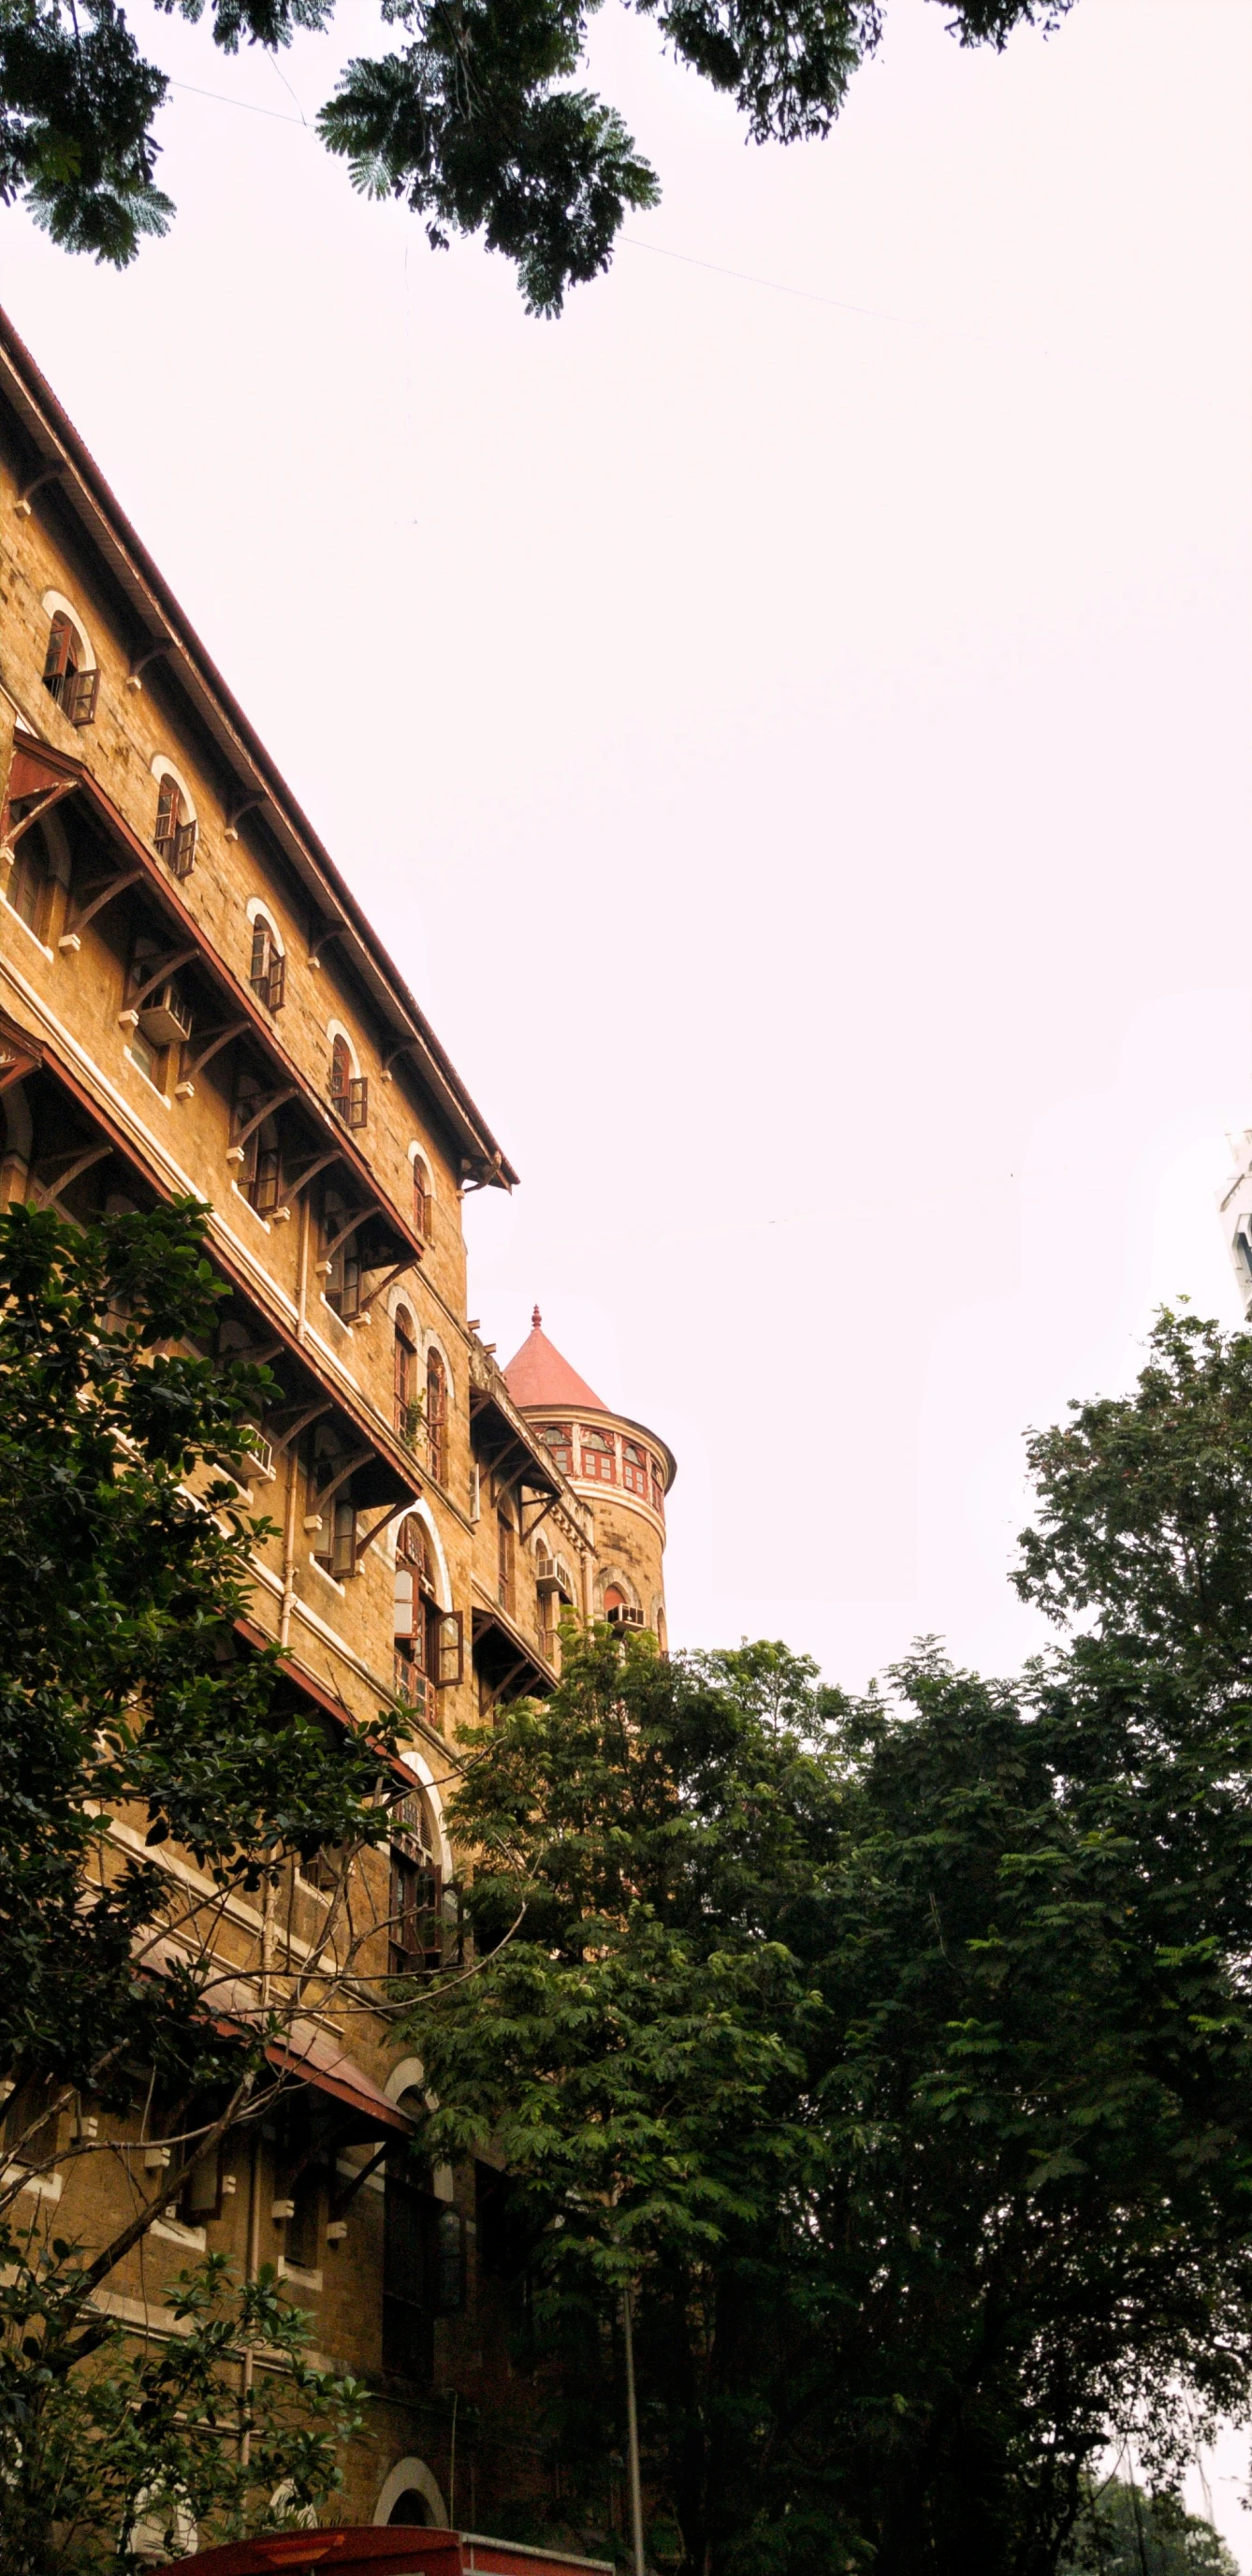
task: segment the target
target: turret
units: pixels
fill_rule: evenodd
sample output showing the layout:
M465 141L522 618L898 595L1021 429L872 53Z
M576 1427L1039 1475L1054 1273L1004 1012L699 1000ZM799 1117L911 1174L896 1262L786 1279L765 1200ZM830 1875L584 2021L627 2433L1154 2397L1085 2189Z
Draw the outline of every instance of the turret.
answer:
M543 1333L540 1309L534 1306L531 1333L504 1372L514 1404L534 1423L559 1466L594 1512L595 1572L591 1613L621 1625L651 1628L663 1647L666 1642L663 1564L666 1498L676 1476L676 1462L668 1446L648 1427L608 1407Z

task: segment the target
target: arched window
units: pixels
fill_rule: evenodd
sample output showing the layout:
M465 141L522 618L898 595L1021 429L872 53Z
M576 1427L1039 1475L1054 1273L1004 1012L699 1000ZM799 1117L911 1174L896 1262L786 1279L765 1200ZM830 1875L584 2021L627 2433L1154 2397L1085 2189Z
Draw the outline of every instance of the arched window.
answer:
M438 1856L438 1840L428 1799L416 1790L398 1801L391 1814L390 1970L393 1975L410 1975L442 1964L441 1873Z
M414 1227L419 1237L429 1241L432 1231L433 1203L427 1170L420 1157L414 1156L413 1164Z
M646 1501L648 1497L648 1454L640 1444L624 1438L622 1442L622 1484L625 1489Z
M69 721L78 728L94 721L99 680L99 670L91 664L81 632L66 611L59 609L53 613L43 673L43 684Z
M398 1539L394 1592L395 1688L398 1697L423 1713L431 1724L437 1722L434 1694L461 1681L463 1658L463 1614L441 1610L437 1597L434 1555L429 1533L420 1517L413 1513L402 1522Z
M443 1358L433 1347L428 1353L426 1377L426 1420L428 1465L431 1475L441 1484L446 1484L448 1465L447 1442L447 1380Z
M394 1328L394 1412L396 1428L405 1440L411 1442L417 1425L416 1380L417 1351L413 1322L407 1308L401 1306L396 1309Z
M177 778L167 767L159 776L157 817L154 838L155 845L176 878L181 879L189 875L194 864L198 826L189 809L187 799Z
M341 1032L333 1036L330 1072L330 1094L332 1107L349 1128L360 1129L367 1124L368 1102L368 1080L354 1073L351 1049L347 1039Z
M268 1087L251 1069L242 1066L236 1077L233 1123L236 1141L231 1157L239 1163L237 1186L258 1214L266 1217L276 1209L281 1192L281 1158L277 1122L273 1117L257 1118Z
M271 1012L275 1012L282 1007L285 999L286 958L273 927L265 914L259 911L253 917L250 981L253 990Z
M327 1302L345 1323L353 1321L360 1311L362 1275L357 1232L350 1225L350 1213L336 1193L327 1191L323 1209L323 1226L327 1255L322 1267L325 1280L324 1294Z
M620 1580L610 1580L604 1590L604 1614L609 1623L618 1627L643 1628L643 1610L629 1599L623 1584Z
M549 1449L554 1465L568 1477L573 1474L573 1444L572 1425L567 1424L549 1424L541 1427L540 1435Z
M616 1482L616 1449L613 1440L591 1427L583 1426L581 1441L581 1474L584 1479L611 1484Z

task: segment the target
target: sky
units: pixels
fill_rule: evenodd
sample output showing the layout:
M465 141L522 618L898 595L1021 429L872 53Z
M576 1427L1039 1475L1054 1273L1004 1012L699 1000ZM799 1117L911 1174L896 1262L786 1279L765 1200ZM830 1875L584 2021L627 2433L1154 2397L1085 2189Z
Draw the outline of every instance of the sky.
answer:
M18 214L0 217L0 296L428 1011L523 1180L468 1202L472 1310L507 1358L539 1301L548 1333L611 1404L656 1427L679 1456L667 1568L672 1641L696 1645L780 1635L854 1688L930 1632L962 1660L1005 1671L1038 1641L1006 1578L1026 1507L1023 1432L1133 1378L1155 1306L1182 1293L1230 1325L1240 1313L1215 1209L1231 1131L1252 1122L1248 837L1250 196L1248 0L1081 0L1053 37L1019 31L1002 56L959 51L934 0L889 0L887 36L829 142L787 150L746 146L732 108L662 56L653 30L609 2L594 29L593 71L662 173L664 197L556 324L527 319L508 266L469 244L437 256L404 210L361 203L306 129L342 58L380 42L365 0L282 59L221 59L201 30L145 13L154 53L178 82L158 126L177 228L120 278L63 257ZM1214 2507L1249 2567L1231 2446L1210 2466Z

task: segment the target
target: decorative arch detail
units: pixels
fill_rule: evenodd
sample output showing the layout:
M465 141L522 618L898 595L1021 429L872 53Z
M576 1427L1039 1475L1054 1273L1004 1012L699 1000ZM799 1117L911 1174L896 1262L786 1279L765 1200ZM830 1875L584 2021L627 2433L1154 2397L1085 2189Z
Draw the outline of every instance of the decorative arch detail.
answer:
M156 754L150 764L151 775L159 784L164 780L170 780L178 792L186 809L185 819L195 823L198 819L194 799L185 778L173 761L163 754Z
M376 2527L389 2525L394 2509L406 2493L421 2494L430 2509L432 2527L448 2528L446 2504L436 2479L426 2463L415 2455L407 2455L395 2463L380 2489L372 2520Z
M261 895L249 899L246 908L246 919L254 927L259 917L264 921L276 952L280 955L286 955L285 942L269 900Z
M54 588L43 593L41 606L50 619L58 615L66 618L73 629L78 640L81 670L94 670L97 666L97 659L86 628L76 605Z

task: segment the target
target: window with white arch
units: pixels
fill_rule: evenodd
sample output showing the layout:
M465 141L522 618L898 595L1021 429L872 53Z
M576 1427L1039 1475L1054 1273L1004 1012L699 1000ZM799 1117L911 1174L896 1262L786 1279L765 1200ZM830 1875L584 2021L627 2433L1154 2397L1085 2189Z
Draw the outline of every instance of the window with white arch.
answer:
M70 723L81 728L93 722L97 704L99 672L87 633L71 603L54 590L44 594L42 605L51 618L43 674L43 685Z
M181 879L189 875L193 867L198 836L198 823L189 786L172 762L163 755L157 755L151 764L152 774L157 783L157 812L153 838L155 846L176 878Z
M408 1148L413 1177L413 1211L415 1232L424 1241L430 1241L433 1236L434 1197L428 1165L417 1143L413 1141Z
M331 1043L329 1074L329 1090L332 1109L350 1129L364 1129L368 1119L368 1080L359 1073L355 1051L348 1033L339 1025L332 1023L328 1032Z
M412 1513L401 1522L397 1537L394 1582L394 1686L397 1698L432 1725L441 1728L437 1694L462 1682L464 1667L464 1617L441 1604L439 1573L431 1534L420 1514Z
M604 1578L603 1589L604 1616L615 1627L641 1629L644 1624L643 1611L625 1577L617 1573L610 1573Z
M280 1010L285 1000L286 957L283 941L268 911L255 897L248 905L247 912L252 932L249 978L253 991L271 1013Z

